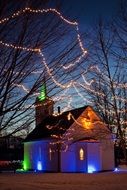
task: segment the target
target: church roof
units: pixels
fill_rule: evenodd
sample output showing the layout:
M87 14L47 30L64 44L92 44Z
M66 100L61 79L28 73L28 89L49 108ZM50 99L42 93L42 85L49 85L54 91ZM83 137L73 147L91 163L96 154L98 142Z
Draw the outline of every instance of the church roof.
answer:
M74 122L74 120L72 119L68 120L68 114L70 113L74 116L75 120L83 113L88 106L83 106L85 107L78 108L73 110L67 111L57 116L49 116L45 118L42 122L42 123L35 127L35 129L26 137L25 142L34 141L49 138L53 138L54 135L63 135L66 131L66 130L70 128L70 127Z

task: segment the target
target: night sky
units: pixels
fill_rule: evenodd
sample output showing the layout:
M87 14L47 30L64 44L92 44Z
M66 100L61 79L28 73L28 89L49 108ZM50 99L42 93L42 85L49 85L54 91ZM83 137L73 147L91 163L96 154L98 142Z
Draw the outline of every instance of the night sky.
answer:
M96 20L97 18L101 16L104 19L108 21L111 17L116 15L119 8L119 0L68 0L63 0L62 8L70 18L71 18L73 14L73 18L75 18L79 21L81 25L84 24L89 25L93 24Z

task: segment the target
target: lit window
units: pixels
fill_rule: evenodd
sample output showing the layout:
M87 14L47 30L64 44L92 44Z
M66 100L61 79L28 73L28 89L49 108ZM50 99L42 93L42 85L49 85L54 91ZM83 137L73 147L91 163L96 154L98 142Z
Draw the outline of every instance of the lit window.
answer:
M49 148L49 159L51 162L52 158L52 150L53 149Z
M79 156L80 160L84 160L84 150L81 148L79 152Z

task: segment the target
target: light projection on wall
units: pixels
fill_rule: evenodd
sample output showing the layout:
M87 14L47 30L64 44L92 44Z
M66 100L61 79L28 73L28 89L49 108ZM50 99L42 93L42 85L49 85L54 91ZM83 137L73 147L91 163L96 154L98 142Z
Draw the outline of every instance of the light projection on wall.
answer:
M23 168L26 172L27 168L27 164L25 160L23 163Z
M92 127L92 124L90 120L86 118L82 118L81 120L81 124L82 123L84 128L89 129Z
M30 160L31 154L28 154L31 152L30 148L26 142L26 145L24 149L25 153L24 155L23 168L25 171L29 169L31 164L30 165Z
M79 151L79 158L80 160L84 160L84 150L81 148Z
M88 173L92 173L96 171L96 167L93 165L88 165Z
M29 169L30 164L30 160L29 156L26 155L25 156L25 158L23 162L23 170L25 170L25 171ZM27 159L26 157L27 156Z
M43 162L39 161L37 163L37 170L40 171L42 170L42 163Z

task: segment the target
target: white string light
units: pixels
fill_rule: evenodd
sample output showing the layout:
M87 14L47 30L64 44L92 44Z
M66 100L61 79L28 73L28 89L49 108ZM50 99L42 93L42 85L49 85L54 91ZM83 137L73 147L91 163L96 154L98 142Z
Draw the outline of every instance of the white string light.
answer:
M10 17L5 18L1 20L0 19L0 24L4 23L9 20L10 20L19 16L23 13L27 13L25 12L32 13L30 12L35 13L43 13L41 14L45 13L52 12L56 14L66 23L70 25L72 25L76 26L77 36L77 40L78 38L79 45L83 53L76 61L75 63L78 63L81 59L83 57L86 55L87 51L83 46L79 32L79 30L78 23L76 22L72 22L67 19L66 19L62 16L60 12L59 12L55 9L50 8L48 9L32 9L28 7L29 8L26 8L20 11L18 11L10 16ZM30 48L19 46L18 46L0 41L0 44L5 46L6 47L10 47L16 49L18 49L22 50L35 52L40 54L42 58L43 62L44 65L49 75L52 79L55 84L63 89L71 87L73 83L73 81L72 81L69 83L65 85L60 84L62 83L57 82L53 75L52 75L50 70L46 62L46 60L43 53L42 53L41 49L37 48Z
M88 83L83 75L82 76L82 77L86 85L80 84L82 83L75 82L72 80L66 84L64 84L64 85L58 82L52 74L50 69L49 68L44 55L41 49L39 48L33 48L29 47L17 46L13 44L9 43L5 43L1 39L0 44L6 47L11 47L9 48L17 49L25 51L38 53L42 58L42 61L49 75L52 79L54 83L58 86L63 89L67 89L71 87L74 87L77 93L86 101L90 103L92 103L92 102L84 98L83 96L78 90L75 85L79 85L83 88L88 90L93 93L99 95L103 97L106 95L100 92L97 92L91 89L90 87L93 82L93 80L92 80L89 82ZM55 14L66 23L70 25L75 26L77 33L77 38L80 48L81 49L83 53L75 62L70 64L67 66L63 66L64 69L68 69L72 67L82 59L87 54L87 50L83 47L83 43L82 43L80 34L79 33L79 29L78 24L77 22L73 22L63 17L60 12L59 12L55 9L50 8L48 9L37 9L25 8L25 9L18 11L10 16L11 17L7 17L0 20L0 24L3 24L8 21L17 17L25 13L40 13L42 14L50 12ZM120 84L114 83L114 87L119 88L127 88L127 83ZM90 67L91 71L93 68L95 72L101 73L101 70L96 66L92 66ZM18 84L14 84L18 87L22 87L21 88L28 93L29 91L24 85ZM113 97L124 102L127 102L127 100L123 98L117 96ZM122 113L126 110L119 110L119 113ZM106 77L105 74L104 76Z
M91 104L92 102L85 98L79 91L76 87L74 83L73 86L76 91L81 98L85 101Z
M19 46L14 45L9 43L5 43L2 41L0 41L0 44L6 47L9 47L14 49L18 49L26 51L27 51L31 52L30 51L34 52L38 52L38 54L41 50L37 48L30 48Z
M6 22L19 16L24 13L36 13L36 14L40 13L42 14L47 13L49 12L54 13L59 16L59 18L63 20L66 23L70 25L72 25L76 27L77 35L77 39L79 43L79 45L83 53L83 57L84 56L87 54L87 50L84 48L81 40L81 35L80 37L79 31L78 22L73 22L63 17L61 13L55 9L50 8L48 9L32 9L28 7L22 10L18 11L10 16L0 20L0 24L2 24ZM32 51L35 49L29 48L31 49L30 51ZM41 49L37 49L36 51L40 50ZM29 51L28 48L29 49L28 47L27 49L27 51ZM8 43L7 46L9 45ZM25 50L24 48L23 50Z
M76 61L74 61L74 62L69 64L69 65L65 66L61 66L63 67L63 69L67 70L73 67L78 63L82 60L81 59L86 55L84 54L82 54L78 59L77 57Z
M81 75L86 85L91 86L91 84L95 81L93 80L89 81L91 82L87 82L85 76L83 74Z

